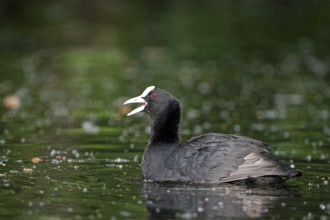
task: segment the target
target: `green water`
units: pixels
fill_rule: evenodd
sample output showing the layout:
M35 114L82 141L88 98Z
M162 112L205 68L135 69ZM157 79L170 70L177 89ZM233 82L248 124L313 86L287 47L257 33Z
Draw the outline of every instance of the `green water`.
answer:
M10 1L1 1L0 14L0 99L0 219L237 219L257 218L266 219L330 219L329 173L330 169L330 72L330 22L328 14L330 7L329 1L202 1L42 1ZM211 132L236 133L262 140L272 145L275 156L285 163L304 172L301 178L288 181L284 188L247 188L243 186L222 185L206 186L146 183L142 180L139 166L143 151L149 136L149 117L143 114L128 118L124 115L130 110L121 104L129 98L138 95L151 84L168 90L181 101L183 114L181 128L182 141L203 133ZM15 109L4 100L11 95L20 100ZM42 159L42 163L31 163L33 157Z

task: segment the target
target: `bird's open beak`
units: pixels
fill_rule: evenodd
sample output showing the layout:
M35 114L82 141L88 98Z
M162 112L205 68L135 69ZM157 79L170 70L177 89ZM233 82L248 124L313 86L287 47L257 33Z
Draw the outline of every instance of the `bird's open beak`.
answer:
M137 103L143 103L143 105L133 110L126 115L129 116L143 111L144 110L148 103L145 101L144 97L148 95L153 89L154 91L155 86L148 86L141 95L130 99L125 102L124 105L128 104Z
M147 104L147 102L140 96L137 97L135 97L128 100L124 103L124 105L128 104L137 103L143 103L143 105L133 110L126 115L129 116L137 113L143 111L145 107Z

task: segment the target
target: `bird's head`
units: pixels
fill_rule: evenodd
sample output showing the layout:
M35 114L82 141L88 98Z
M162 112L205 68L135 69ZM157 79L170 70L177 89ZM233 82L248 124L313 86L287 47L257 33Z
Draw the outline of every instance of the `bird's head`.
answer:
M130 99L125 102L124 105L129 104L139 103L142 104L140 107L136 108L127 114L127 116L133 115L140 112L144 112L148 113L151 117L151 118L155 118L158 116L166 115L171 114L176 111L180 112L180 104L178 100L172 95L168 92L160 88L158 88L154 86L150 86L145 89L141 95Z

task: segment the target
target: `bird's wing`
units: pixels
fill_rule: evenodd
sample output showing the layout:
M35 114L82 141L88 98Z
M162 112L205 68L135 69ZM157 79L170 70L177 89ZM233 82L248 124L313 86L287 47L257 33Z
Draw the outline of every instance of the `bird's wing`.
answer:
M245 179L248 177L254 178L264 176L279 176L286 177L290 175L290 170L292 169L287 168L281 163L273 158L270 158L269 154L266 154L262 152L258 153L252 152L247 155L247 156L243 158L244 160L243 164L239 165L236 171L230 173L227 177L221 179L221 182L227 182Z
M267 145L260 141L237 135L211 134L206 134L193 139L182 145L178 150L174 152L167 162L167 165L178 172L173 172L168 175L174 175L173 178L178 178L178 175L192 181L210 183L227 182L254 177L268 175L284 175L285 173L279 169L283 166L278 161L270 159Z

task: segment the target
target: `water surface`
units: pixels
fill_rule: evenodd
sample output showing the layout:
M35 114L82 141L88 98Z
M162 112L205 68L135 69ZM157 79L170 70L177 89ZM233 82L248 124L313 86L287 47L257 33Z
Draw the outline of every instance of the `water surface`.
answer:
M246 219L250 218L273 219L329 219L330 207L329 187L330 153L330 118L329 35L328 2L295 1L291 2L235 1L213 2L181 1L143 2L101 1L94 2L76 1L22 2L4 1L1 9L0 54L0 97L2 103L0 109L0 219L216 219L223 218ZM259 139L273 145L274 155L286 164L303 172L303 177L288 181L284 187L262 187L252 188L227 184L206 186L144 182L141 178L140 161L149 136L149 117L143 114L128 118L124 115L131 109L121 105L126 99L140 94L148 85L155 85L168 90L182 102L181 140L185 141L196 135L209 132L235 133Z

